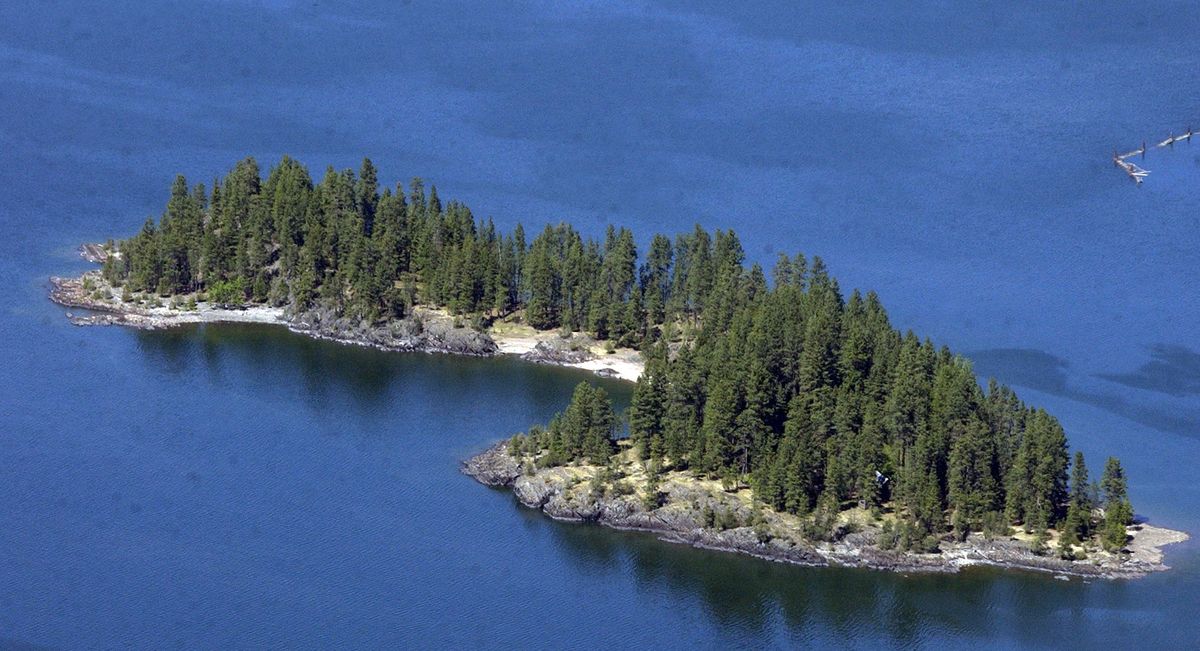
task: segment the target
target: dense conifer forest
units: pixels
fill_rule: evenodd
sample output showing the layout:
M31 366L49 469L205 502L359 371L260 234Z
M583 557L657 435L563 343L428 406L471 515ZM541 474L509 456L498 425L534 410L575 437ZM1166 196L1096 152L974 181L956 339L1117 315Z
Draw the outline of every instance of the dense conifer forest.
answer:
M418 179L380 192L376 168L366 159L358 172L328 170L317 184L302 165L287 156L263 178L254 159L243 160L209 189L177 177L161 219L150 220L105 263L104 276L128 289L169 296L195 293L225 305L256 301L303 311L319 306L371 322L405 317L416 305L440 307L485 326L499 317L518 317L534 328L589 333L599 339L642 350L647 363L626 416L617 415L604 391L582 383L562 415L512 442L518 451L537 455L539 464L606 463L626 429L632 446L655 472L678 469L752 488L757 501L776 510L809 516L819 525L851 506L894 511L899 521L892 545L908 549L926 549L937 536L1004 530L1019 524L1043 540L1048 527L1058 529L1064 556L1072 543L1094 538L1110 549L1122 547L1132 514L1120 462L1110 458L1098 485L1091 482L1081 453L1071 461L1063 428L1049 413L1024 405L1010 389L992 382L982 389L967 360L893 326L875 293L843 292L820 258L781 255L768 275L758 264L749 265L735 232L695 230L672 238L654 234L643 258L629 229L609 227L602 241L584 237L568 224L549 226L530 238L521 226L505 234L458 202L444 202Z

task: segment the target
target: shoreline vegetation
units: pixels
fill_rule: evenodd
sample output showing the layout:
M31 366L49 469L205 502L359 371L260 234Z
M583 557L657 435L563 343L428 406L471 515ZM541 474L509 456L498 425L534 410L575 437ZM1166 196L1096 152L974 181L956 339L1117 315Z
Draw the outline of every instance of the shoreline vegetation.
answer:
M66 313L72 324L83 326L117 325L150 330L193 324L252 323L279 325L297 333L345 344L373 347L391 351L441 353L488 357L500 355L511 355L530 362L590 371L598 376L635 382L645 368L639 351L625 348L607 349L582 332L564 338L560 332L540 332L517 323L498 322L481 332L459 324L446 311L417 306L406 318L396 320L385 327L367 328L316 312L294 312L286 308L264 305L220 306L197 298L196 294L176 296L171 302L151 294L137 293L122 298L121 289L111 285L99 271L89 271L76 278L51 277L50 298L65 307L89 310L88 314ZM82 256L90 261L102 261L103 244L87 244L80 247Z
M1162 547L1189 539L1185 533L1136 522L1127 527L1128 543L1119 553L1094 549L1086 559L1072 560L1035 550L1034 536L1015 530L1003 534L974 532L962 540L940 540L935 551L902 549L886 542L898 528L896 514L886 510L876 513L857 507L838 513L834 536L813 539L806 519L762 507L748 486L731 488L713 480L701 480L681 472L662 473L652 482L654 471L630 446L622 446L612 463L601 467L585 463L538 469L535 457L511 449L509 441L503 441L463 463L463 472L485 485L509 489L520 503L559 521L593 523L615 529L651 533L663 541L806 566L841 566L907 573L955 573L966 567L983 566L1050 573L1059 578L1130 579L1169 569L1163 562ZM1054 533L1045 545L1055 547L1061 534Z
M82 247L82 254L102 267L75 279L52 278L52 300L99 313L70 317L73 323L157 328L190 322L274 322L310 336L392 350L484 355L513 354L534 362L572 366L635 382L629 409L618 415L603 390L582 382L562 413L467 463L468 472L485 483L511 486L521 500L556 517L657 531L672 539L797 562L930 569L985 563L1097 576L1135 576L1164 568L1156 548L1187 536L1135 523L1124 470L1111 456L1094 482L1082 453L1072 453L1059 420L992 379L982 387L967 359L892 325L876 293L844 292L819 257L780 254L771 271L746 262L741 242L731 229L653 236L641 257L631 230L609 226L602 239L586 238L570 224L549 225L530 239L520 224L506 234L459 202L444 202L421 179L381 190L370 159L357 171L328 169L318 184L296 160L285 157L263 178L254 159L244 159L208 189L176 176L163 214L126 240Z

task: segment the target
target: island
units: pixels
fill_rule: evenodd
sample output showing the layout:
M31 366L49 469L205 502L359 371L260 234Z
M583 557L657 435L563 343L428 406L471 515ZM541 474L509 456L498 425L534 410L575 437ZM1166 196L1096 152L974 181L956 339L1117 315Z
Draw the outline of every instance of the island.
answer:
M225 321L276 323L315 337L388 349L478 355L517 354L530 361L569 365L636 382L628 411L618 414L605 391L584 381L558 417L505 439L464 464L464 471L484 484L511 488L519 501L552 517L655 532L667 540L801 564L832 564L909 571L946 571L981 564L1108 578L1134 577L1165 569L1160 548L1187 536L1135 519L1121 462L1109 457L1095 483L1080 451L1071 456L1062 424L994 380L982 388L967 359L892 326L877 294L853 291L847 298L820 258L781 254L770 272L750 264L733 230L653 236L641 261L632 231L609 226L602 241L586 238L566 222L547 226L529 242L522 225L505 234L458 202L445 203L419 179L380 191L375 166L365 159L358 171L328 169L318 184L296 160L285 157L263 178L254 159L245 159L208 189L177 176L163 214L126 240L85 246L82 254L102 267L76 278L52 278L51 299L89 314L68 314L79 325L118 324L142 328Z

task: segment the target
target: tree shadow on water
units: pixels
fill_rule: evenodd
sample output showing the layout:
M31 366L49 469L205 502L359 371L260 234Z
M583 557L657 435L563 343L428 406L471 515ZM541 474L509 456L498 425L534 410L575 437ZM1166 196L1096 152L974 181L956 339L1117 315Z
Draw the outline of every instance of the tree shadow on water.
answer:
M706 613L724 629L759 639L780 633L795 641L842 645L874 640L886 646L913 646L929 640L963 639L988 643L1007 638L1017 644L1045 642L1045 626L1061 626L1064 619L1088 619L1090 596L1098 593L1081 581L1060 582L1045 574L973 567L956 574L899 574L886 571L831 567L803 567L660 541L653 534L617 531L595 525L547 521L557 546L582 572L593 574L627 567L641 594L667 593L678 604L701 603ZM1099 591L1112 606L1124 603L1121 585L1103 586ZM532 517L545 517L530 510Z
M460 417L470 412L494 412L501 404L511 411L522 407L533 419L545 419L565 406L573 386L583 379L606 387L619 408L628 402L631 384L598 378L578 370L535 365L514 359L389 351L316 339L270 324L206 324L136 332L137 347L146 364L172 381L206 382L252 392L287 396L321 410L348 406L375 411L402 396L412 401L454 405ZM496 431L496 438L509 435L510 431ZM526 428L532 421L518 424Z
M335 400L352 400L364 406L376 404L385 398L393 381L402 371L403 364L381 351L317 340L291 332L277 326L260 324L221 324L177 327L163 330L138 332L138 347L149 364L181 377L203 369L212 384L241 385L253 391L291 392L321 407Z
M1184 405L1175 405L1169 408L1135 401L1135 397L1108 392L1083 389L1072 385L1067 361L1044 351L1029 349L992 349L971 352L967 355L974 363L976 372L982 377L996 377L1004 382L1033 389L1090 405L1158 430L1194 438L1200 437L1200 413ZM1200 390L1200 355L1182 346L1157 345L1151 348L1152 359L1133 372L1100 374L1095 377L1126 386L1177 398L1187 398L1197 395Z

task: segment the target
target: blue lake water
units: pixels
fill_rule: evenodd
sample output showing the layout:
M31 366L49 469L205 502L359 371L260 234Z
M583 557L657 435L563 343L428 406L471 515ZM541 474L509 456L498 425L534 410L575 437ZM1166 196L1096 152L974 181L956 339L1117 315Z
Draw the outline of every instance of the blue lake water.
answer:
M1157 523L1200 533L1200 299L1200 142L1150 151L1141 165L1152 173L1138 188L1108 161L1110 155L1200 124L1200 42L1187 34L1200 17L1197 4L1096 2L1054 9L1031 3L893 8L886 2L744 9L674 3L484 5L412 1L404 3L165 3L148 6L0 4L0 330L0 647L105 648L367 647L589 648L645 646L711 648L831 645L847 647L1200 646L1200 543L1169 547L1170 572L1134 582L1090 583L984 570L934 577L784 566L668 545L646 536L554 523L457 473L460 459L560 408L583 373L499 360L392 354L313 341L270 327L218 326L152 333L72 327L45 297L48 276L87 269L73 249L80 242L130 233L163 205L174 173L207 182L247 154L267 164L288 152L318 174L372 157L390 182L420 175L504 227L568 219L597 235L610 223L630 225L641 237L703 226L736 229L754 261L797 251L824 256L843 285L878 290L896 323L974 355L978 372L1015 384L1024 399L1054 411L1097 470L1108 453L1123 457L1137 510ZM623 401L627 386L601 382Z

